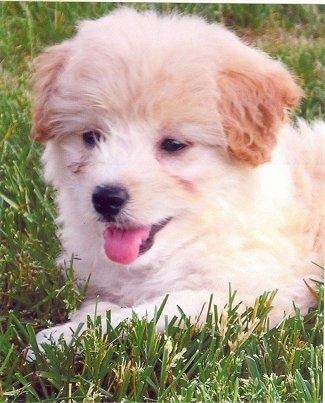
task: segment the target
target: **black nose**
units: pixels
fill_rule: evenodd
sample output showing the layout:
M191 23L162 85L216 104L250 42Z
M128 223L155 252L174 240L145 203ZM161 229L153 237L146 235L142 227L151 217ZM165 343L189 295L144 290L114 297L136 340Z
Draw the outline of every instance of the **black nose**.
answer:
M114 219L120 212L126 203L129 199L129 195L127 191L124 187L116 186L97 186L94 191L92 196L92 200L95 210L107 221L114 221Z

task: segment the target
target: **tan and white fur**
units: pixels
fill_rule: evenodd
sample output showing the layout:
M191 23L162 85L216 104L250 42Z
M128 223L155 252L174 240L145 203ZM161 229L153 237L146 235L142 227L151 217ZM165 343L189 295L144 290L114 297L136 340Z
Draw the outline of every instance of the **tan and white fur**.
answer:
M79 280L90 279L86 301L68 323L42 331L37 337L39 344L63 335L68 342L79 323L85 322L88 314L111 312L114 325L136 313L150 319L165 297L169 296L157 329L163 330L166 316L170 319L181 310L194 321L205 318L205 311L211 295L215 304L223 309L229 298L229 283L243 306L249 306L265 291L278 290L270 314L270 325L275 326L287 315L293 314L295 305L304 315L315 303L315 297L309 288L322 278L324 225L324 123L318 122L311 126L301 120L292 125L287 115L299 102L303 92L282 63L247 45L222 25L206 23L202 18L176 15L161 16L151 11L139 13L131 9L122 8L98 20L82 22L75 37L48 49L36 59L33 95L33 118L32 137L46 144L43 159L46 179L57 189L58 224L63 251L58 263L68 263L74 255L73 267ZM105 206L106 189L123 192L107 202L121 204ZM104 190L97 198L100 207L95 207L94 193ZM149 243L149 231L159 229ZM149 249L140 253L146 242Z

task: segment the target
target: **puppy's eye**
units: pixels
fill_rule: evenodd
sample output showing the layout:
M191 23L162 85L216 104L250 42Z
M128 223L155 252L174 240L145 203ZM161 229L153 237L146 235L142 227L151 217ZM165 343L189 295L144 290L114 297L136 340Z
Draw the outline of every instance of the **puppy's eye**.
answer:
M174 153L179 151L187 147L189 145L176 140L171 138L167 138L163 140L160 145L160 149L169 153Z
M95 130L91 130L86 132L85 132L82 134L83 138L83 140L86 146L91 148L95 146L99 141L101 139L101 135L99 131Z

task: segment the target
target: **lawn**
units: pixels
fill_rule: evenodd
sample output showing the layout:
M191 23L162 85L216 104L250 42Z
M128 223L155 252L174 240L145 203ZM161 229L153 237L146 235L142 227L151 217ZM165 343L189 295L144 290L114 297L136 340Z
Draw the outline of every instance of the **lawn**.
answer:
M265 319L272 296L264 294L252 309L239 317L232 301L233 291L229 289L229 305L223 309L211 306L206 325L201 329L189 324L185 317L169 324L164 335L155 332L155 319L148 323L135 317L130 323L122 323L115 329L109 326L109 313L107 313L108 330L104 335L98 321L89 322L89 330L77 335L73 345L47 346L45 355L39 352L35 343L35 332L49 325L66 321L69 313L81 303L84 289L77 289L72 267L67 269L67 280L63 279L53 263L60 248L55 234L53 190L44 184L40 164L41 146L30 140L30 105L29 82L31 61L42 48L72 35L78 19L99 17L118 5L110 3L42 3L2 2L0 6L0 289L0 402L71 401L161 401L297 402L322 402L323 326L323 286L319 285L318 306L303 319L299 315L284 322L276 329L268 330ZM200 14L212 21L220 21L232 28L248 41L287 63L296 74L307 95L296 113L310 120L325 117L325 5L239 5L193 4L173 5L168 3L154 6L166 12L176 8L183 12ZM35 362L27 362L24 355L29 344L36 354ZM149 7L142 3L137 8Z

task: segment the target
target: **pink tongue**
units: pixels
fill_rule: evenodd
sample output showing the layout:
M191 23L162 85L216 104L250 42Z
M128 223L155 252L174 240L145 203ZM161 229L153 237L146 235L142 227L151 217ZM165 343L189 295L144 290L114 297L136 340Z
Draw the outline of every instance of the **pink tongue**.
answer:
M150 227L143 227L127 229L122 229L111 227L113 228L107 228L104 232L105 248L105 252L108 258L115 262L122 264L129 264L133 262L138 256L141 243L146 240L149 236L150 231Z

